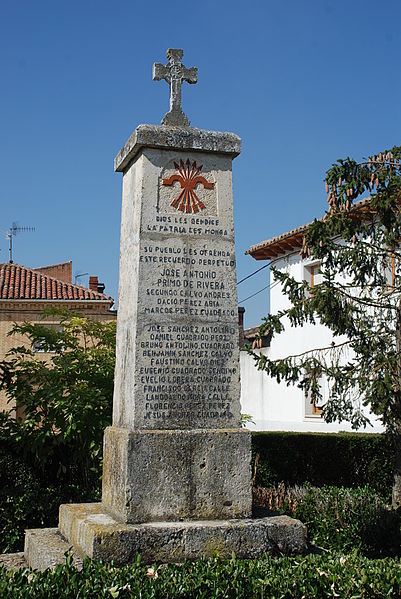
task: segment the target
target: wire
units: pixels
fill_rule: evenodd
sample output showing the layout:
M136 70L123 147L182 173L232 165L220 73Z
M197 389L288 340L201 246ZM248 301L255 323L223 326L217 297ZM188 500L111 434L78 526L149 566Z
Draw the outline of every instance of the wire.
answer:
M259 272L270 265L271 264L271 260L264 265L252 273L244 277L244 278L237 282L237 285L241 284L243 282Z
M276 286L279 282L280 281L277 281L272 284L269 284L258 291L256 292L244 299L239 301L240 306L241 304L257 295L263 291L269 288L271 288L271 289Z

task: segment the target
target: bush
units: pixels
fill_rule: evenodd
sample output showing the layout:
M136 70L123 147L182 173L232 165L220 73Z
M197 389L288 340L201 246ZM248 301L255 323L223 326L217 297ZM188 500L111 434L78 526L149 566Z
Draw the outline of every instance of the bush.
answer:
M344 433L331 434L323 433L306 433L268 432L266 433L252 433L253 454L259 454L259 461L257 469L256 486L267 487L283 482L288 486L302 485L306 482L318 487L326 485L349 487L359 487L368 485L385 499L389 499L392 487L394 450L392 440L385 435L376 434Z
M111 423L114 369L115 361L115 322L100 322L82 318L71 311L66 312L53 310L48 313L60 321L60 330L36 323L27 323L15 325L11 333L25 336L30 340L31 348L21 346L11 349L4 360L0 362L0 386L12 404L24 409L24 417L15 421L11 414L0 414L0 437L13 443L18 453L35 466L35 471L41 470L43 475L51 471L53 477L59 475L61 483L65 473L69 473L71 482L77 482L89 491L97 481L102 459L102 443L104 429ZM49 353L47 360L38 359L34 349L35 343L40 343Z
M24 530L28 528L57 526L59 507L61 503L99 500L100 496L100 488L94 487L91 491L71 482L67 471L62 478L50 469L44 475L33 467L26 459L11 452L10 448L4 441L0 446L0 553L4 553L23 550L24 540Z
M307 527L309 541L323 548L348 552L357 550L370 557L379 557L400 555L401 547L401 514L388 508L383 499L368 487L352 489L329 487L316 488L309 485L286 489L282 483L278 487L266 489L260 488L254 490L255 504L268 509L287 514L302 521Z
M399 596L401 592L401 569L399 560L389 559L375 561L356 555L343 556L333 555L273 558L269 556L260 560L245 560L213 558L149 568L141 565L139 559L134 565L119 568L85 560L82 572L76 571L69 559L66 565L40 573L33 573L27 570L8 572L0 567L0 596L4 599L19 597L33 597L41 599L88 597L127 598L186 598L209 599L213 598L242 599L249 598L354 597L382 598Z

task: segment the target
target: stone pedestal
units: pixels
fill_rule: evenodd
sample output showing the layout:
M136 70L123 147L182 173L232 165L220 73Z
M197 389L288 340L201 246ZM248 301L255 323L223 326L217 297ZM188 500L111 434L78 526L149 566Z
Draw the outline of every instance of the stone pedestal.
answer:
M240 140L235 134L204 131L192 128L140 125L115 159L115 169L123 173L123 194L115 382L113 405L113 426L105 431L102 504L61 505L59 532L28 531L26 539L26 558L31 563L39 564L42 540L59 547L61 539L79 555L128 564L139 551L145 562L172 561L209 555L217 550L224 556L234 552L240 557L258 557L267 551L302 552L306 547L306 529L301 523L285 517L252 520L250 433L241 428L237 301L232 192L232 160L240 151Z
M187 128L141 125L134 133L115 160L116 170L123 171L123 195L115 386L113 405L113 427L105 433L104 451L103 504L114 517L125 523L200 519L245 518L251 515L250 433L241 429L235 255L232 204L231 160L240 152L240 139L234 134L210 132Z
M105 431L102 504L120 521L131 523L188 520L246 518L251 516L249 463L250 459L250 434L244 430L199 430L179 431L163 430L141 431L110 427Z

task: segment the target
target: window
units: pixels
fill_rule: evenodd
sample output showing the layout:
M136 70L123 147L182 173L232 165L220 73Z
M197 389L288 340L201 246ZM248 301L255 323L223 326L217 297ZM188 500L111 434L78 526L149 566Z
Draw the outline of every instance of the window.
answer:
M391 260L391 268L389 268L388 280L391 285L391 287L395 288L396 268L396 262L395 247L393 243L392 247Z
M323 278L321 270L321 266L320 262L316 262L316 263L304 266L304 278L309 284L312 290L316 286L322 283Z
M320 392L322 396L321 398L312 398L311 392L305 393L305 417L321 417L323 412L323 408L327 400L326 397L326 383L323 375L317 380Z
M35 353L51 353L52 351L45 339L39 339L34 342L32 347ZM62 326L58 324L48 323L44 324L40 323L43 327L50 330L54 330L56 332L62 332Z

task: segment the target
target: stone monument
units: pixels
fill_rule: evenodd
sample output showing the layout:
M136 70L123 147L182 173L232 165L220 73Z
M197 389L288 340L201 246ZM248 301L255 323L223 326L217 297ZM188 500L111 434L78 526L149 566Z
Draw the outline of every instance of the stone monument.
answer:
M238 557L257 557L270 550L294 553L306 550L306 528L299 522L286 517L252 519L250 432L241 427L236 271L233 220L232 161L241 151L241 139L235 134L192 129L181 107L181 82L197 83L197 68L186 69L182 64L182 50L168 49L168 66L154 64L153 79L164 79L170 84L170 108L161 126L139 125L115 159L115 170L123 173L123 187L117 344L112 426L105 431L102 502L98 504L61 505L58 530L51 529L26 531L25 556L30 565L39 569L56 562L71 545L76 555L114 561L118 564L130 563L139 552L144 562L173 561L209 555L215 551L228 556L234 551Z

